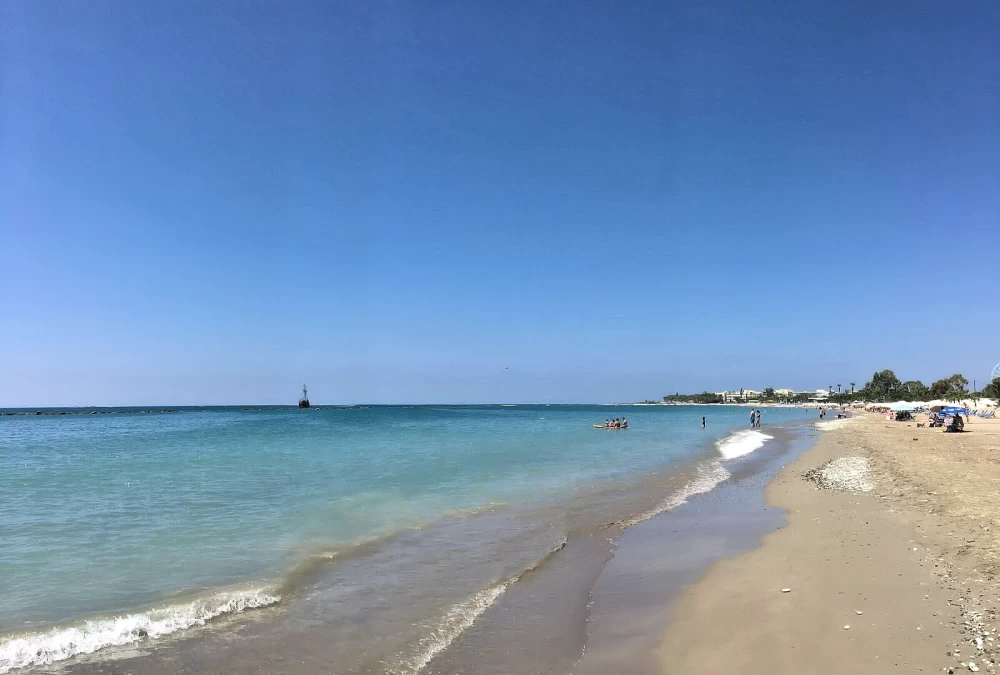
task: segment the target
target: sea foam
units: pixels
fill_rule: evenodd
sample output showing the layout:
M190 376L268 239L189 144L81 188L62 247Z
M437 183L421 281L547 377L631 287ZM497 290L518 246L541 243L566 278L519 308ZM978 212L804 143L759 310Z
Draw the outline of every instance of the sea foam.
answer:
M759 431L753 430L741 430L730 435L716 442L716 446L720 455L727 460L746 455L760 448L769 440L773 438Z
M419 642L416 653L408 657L401 658L398 664L389 671L394 675L414 675L422 670L442 651L475 622L478 617L495 603L513 581L508 580L483 589L464 601L455 605L448 610Z
M545 555L513 577L495 583L479 591L467 599L452 606L443 615L427 627L427 632L417 644L414 653L401 655L389 670L392 675L415 675L421 672L439 653L447 648L485 612L489 609L510 586L516 583L527 573L536 570L548 560L565 548L567 541L565 537L559 545L548 551Z
M281 598L265 587L221 592L183 604L171 605L122 616L89 619L77 624L37 632L23 633L0 638L0 675L21 667L49 664L83 654L89 654L108 647L127 645L148 638L154 639L189 628L202 625L220 616L276 604Z
M730 478L731 474L717 461L705 462L697 468L696 475L677 491L670 494L653 508L627 519L614 524L630 527L687 503L691 497L709 492L721 483Z

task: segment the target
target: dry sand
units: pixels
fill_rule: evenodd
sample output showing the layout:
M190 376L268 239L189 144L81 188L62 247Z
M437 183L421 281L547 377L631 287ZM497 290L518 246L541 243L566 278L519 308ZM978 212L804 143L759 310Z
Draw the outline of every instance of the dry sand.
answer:
M971 419L964 434L943 434L940 429L917 428L915 423L895 423L870 414L827 425L815 447L782 472L766 490L769 503L789 510L788 525L765 537L760 549L717 564L672 607L672 621L658 649L664 673L849 673L998 671L991 659L1000 660L1000 634L994 634L995 610L1000 610L1000 536L993 522L1000 514L1000 421Z

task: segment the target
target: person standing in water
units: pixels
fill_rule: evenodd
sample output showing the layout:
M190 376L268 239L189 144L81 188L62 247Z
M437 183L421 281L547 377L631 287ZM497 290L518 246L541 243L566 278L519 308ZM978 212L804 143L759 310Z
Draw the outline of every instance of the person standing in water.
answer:
M756 428L760 429L761 425L761 413L759 409L758 409L755 416L756 418Z
M755 412L752 408L750 414L750 422L751 428L754 428L756 416L755 417Z
M706 418L704 415L702 418L701 425L703 429L706 427Z

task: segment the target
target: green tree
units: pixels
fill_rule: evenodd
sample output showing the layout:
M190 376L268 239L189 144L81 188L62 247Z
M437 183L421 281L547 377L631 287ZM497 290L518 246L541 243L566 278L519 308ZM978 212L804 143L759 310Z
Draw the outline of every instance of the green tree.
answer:
M969 382L965 377L960 374L954 374L949 379L952 384L949 394L950 400L958 401L968 397L969 393L967 387Z
M851 396L853 397L855 389L855 382L850 382L851 390Z
M773 400L775 397L775 392L772 387L768 387L764 389L763 395L765 400Z
M872 380L867 383L864 388L865 397L869 400L874 401L885 401L894 400L899 395L902 384L892 370L886 369L873 374Z
M906 400L913 401L926 401L931 399L930 389L920 381L909 381L902 384L903 396Z
M984 397L996 400L1000 399L1000 377L994 378L994 379L982 389L981 394Z
M722 397L717 394L706 392L698 394L684 394L676 393L672 395L665 395L662 401L669 402L690 402L703 404L710 403L723 403L724 401Z
M968 394L967 388L968 380L960 374L955 374L947 378L944 378L933 383L930 388L930 394L932 398L948 400L959 400Z

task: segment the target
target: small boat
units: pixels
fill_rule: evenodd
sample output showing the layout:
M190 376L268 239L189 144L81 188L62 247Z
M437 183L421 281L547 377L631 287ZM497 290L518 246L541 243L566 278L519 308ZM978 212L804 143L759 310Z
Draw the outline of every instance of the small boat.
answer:
M630 428L627 426L618 427L595 424L592 424L593 428L597 429L618 430L626 430Z
M303 385L302 396L298 402L298 408L310 408L310 403L308 398L306 384Z

